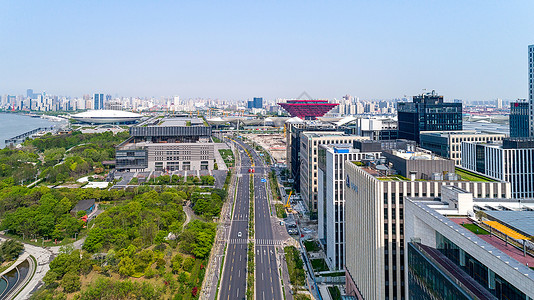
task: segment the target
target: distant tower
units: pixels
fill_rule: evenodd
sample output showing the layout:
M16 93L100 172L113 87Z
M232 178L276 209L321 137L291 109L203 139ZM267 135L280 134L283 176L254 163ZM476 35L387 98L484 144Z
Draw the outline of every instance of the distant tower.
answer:
M254 97L253 100L253 108L259 108L259 109L263 108L263 98L259 97Z
M101 94L95 93L93 99L94 102L93 109L97 110L101 110L104 109L104 94L100 93Z

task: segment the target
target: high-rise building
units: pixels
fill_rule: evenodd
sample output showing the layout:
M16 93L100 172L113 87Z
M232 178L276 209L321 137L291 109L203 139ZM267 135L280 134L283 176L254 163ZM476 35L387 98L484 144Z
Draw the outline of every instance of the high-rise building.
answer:
M530 127L529 118L529 103L525 101L519 101L510 103L510 114L509 119L510 137L529 137L529 131Z
M263 98L259 97L254 97L253 100L253 107L256 108L260 109L263 108Z
M462 103L445 103L442 96L437 95L434 90L430 93L424 94L413 97L413 102L401 102L397 104L398 108L398 138L413 140L420 143L420 131L457 131L462 130Z
M301 165L300 148L301 144L300 142L301 134L306 131L337 131L333 125L326 123L319 122L319 123L304 121L298 118L294 118L289 120L284 124L286 139L287 151L286 149L287 164L290 175L293 182L293 187L297 193L300 193L300 163Z
M369 300L388 299L405 299L408 287L405 271L405 241L404 220L406 215L404 209L406 197L441 197L442 187L448 185L459 187L475 194L486 195L497 198L510 198L510 183L465 176L465 171L455 168L454 162L414 149L407 149L411 151L388 150L382 152L387 159L370 162L364 166L359 166L350 161L345 161L345 234L346 262L345 267L347 295Z
M327 265L328 263L330 270L343 270L345 263L345 215L344 210L345 204L344 191L345 175L343 162L347 160L354 161L361 161L365 159L373 160L378 159L381 153L380 143L374 142L375 148L368 152L361 151L361 149L355 148L353 144L339 144L321 145L318 150L318 229L319 239L325 248ZM372 141L360 141L363 143Z
M101 110L105 109L104 104L104 94L100 94L96 93L95 92L93 100L94 106L93 104L93 109L97 110Z
M318 154L318 146L326 144L353 143L355 141L369 139L366 137L351 135L347 135L342 132L303 132L300 137L300 191L302 199L309 211L311 219L317 219L318 169L318 164L317 160Z
M528 50L528 61L529 69L528 67L529 72L528 76L529 84L529 107L530 129L530 137L534 137L534 45L529 45Z

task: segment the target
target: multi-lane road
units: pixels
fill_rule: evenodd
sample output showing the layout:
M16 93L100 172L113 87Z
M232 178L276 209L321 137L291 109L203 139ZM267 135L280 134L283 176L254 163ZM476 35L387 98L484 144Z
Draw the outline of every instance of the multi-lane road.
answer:
M237 196L233 216L222 280L219 293L221 299L244 299L246 294L246 270L248 234L247 230L249 206L249 192L250 176L248 172L251 167L251 161L247 153L241 149L245 148L251 154L255 172L253 173L254 201L255 245L255 299L283 299L280 282L279 269L276 257L276 245L281 243L274 239L273 235L267 188L267 179L268 173L261 157L249 146L239 141L241 164L238 174Z
M227 247L222 278L219 293L219 299L225 300L234 299L246 299L246 276L248 233L250 193L249 189L250 179L248 171L251 166L251 161L247 154L243 149L238 147L240 155L241 167L237 169L237 195L234 206L230 231Z

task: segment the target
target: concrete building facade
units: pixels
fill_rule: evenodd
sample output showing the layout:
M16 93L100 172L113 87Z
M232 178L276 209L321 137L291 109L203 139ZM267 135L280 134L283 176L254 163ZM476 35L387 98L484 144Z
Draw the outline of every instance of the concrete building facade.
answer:
M130 127L130 133L131 137L116 148L116 166L117 170L135 171L164 171L168 172L177 171L200 170L213 170L215 157L214 153L215 149L214 144L210 142L211 132L211 128L204 126L201 120L197 119L186 119L171 118L163 119L162 123L144 127Z
M300 191L302 199L310 213L310 219L317 219L318 179L318 149L320 145L331 144L340 144L338 143L350 144L355 141L368 139L369 138L359 136L347 135L342 132L302 132L300 139Z
M443 163L437 164L435 170L431 165L423 172L414 172L410 174L400 173L388 167L388 163L380 165L370 165L363 167L358 166L352 162L345 161L345 205L346 289L348 295L361 299L405 299L407 291L407 280L405 276L405 267L404 202L407 197L440 197L443 185L453 185L477 194L488 194L500 197L510 197L510 187L509 183L493 181L482 182L461 180L431 180L432 174L443 174ZM403 157L408 162L423 160L424 154L416 151L412 155L418 155L418 159ZM445 160L428 155L426 160ZM454 162L448 160L450 167L454 167ZM417 171L418 167L409 169ZM451 174L450 178L457 177Z
M526 145L521 144L522 139L515 140L510 138L498 143L462 142L462 167L474 172L499 180L510 182L511 184L512 197L517 199L534 198L534 142L527 143Z
M335 144L331 145L319 145L318 160L318 232L319 238L326 251L326 260L330 270L344 270L345 260L345 201L344 196L345 182L344 161L351 161L374 160L380 156L381 151L369 152L362 152L358 149L354 148L352 144Z
M457 166L461 166L461 143L465 141L488 142L501 141L507 136L504 134L480 131L427 131L425 132L421 132L420 139L420 144L422 148L429 150L442 157L453 160Z

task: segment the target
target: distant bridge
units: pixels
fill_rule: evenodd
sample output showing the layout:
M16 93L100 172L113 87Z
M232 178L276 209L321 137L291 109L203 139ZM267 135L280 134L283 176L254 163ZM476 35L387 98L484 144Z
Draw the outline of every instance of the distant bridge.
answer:
M14 137L5 140L5 144L8 145L13 144L13 145L24 141L26 138L30 137L39 132L44 131L49 131L53 130L53 127L39 127L41 128L34 129Z

